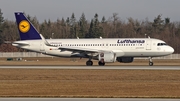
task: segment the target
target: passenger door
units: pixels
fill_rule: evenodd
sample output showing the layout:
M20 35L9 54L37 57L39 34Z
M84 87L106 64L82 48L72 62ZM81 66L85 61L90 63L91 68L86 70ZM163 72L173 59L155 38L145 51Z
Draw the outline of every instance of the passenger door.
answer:
M151 50L151 40L149 40L151 39L147 40L146 45L146 50Z

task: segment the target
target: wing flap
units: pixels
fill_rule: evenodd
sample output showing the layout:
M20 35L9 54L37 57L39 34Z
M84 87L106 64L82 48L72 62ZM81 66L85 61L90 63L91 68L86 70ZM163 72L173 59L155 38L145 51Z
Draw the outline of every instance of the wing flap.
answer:
M71 51L75 53L75 52L82 53L80 52L91 53L97 53L104 52L108 52L110 51L103 50L91 49L87 48L75 47L60 47L58 48L62 51Z
M71 47L59 47L60 50L65 51L80 52L78 53L82 52L93 53L97 53L98 51L99 50L85 48Z

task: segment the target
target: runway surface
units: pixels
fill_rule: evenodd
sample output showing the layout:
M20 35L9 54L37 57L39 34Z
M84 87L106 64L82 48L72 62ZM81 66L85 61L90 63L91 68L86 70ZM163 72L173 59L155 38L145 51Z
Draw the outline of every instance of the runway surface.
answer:
M180 70L180 66L0 66L0 68L13 68L11 69L16 68L22 68L26 69L24 68L33 69L115 69L119 70L123 69L127 69L140 70L140 69L147 70Z
M143 98L145 99L141 98L0 98L0 101L180 101L180 99L151 99Z

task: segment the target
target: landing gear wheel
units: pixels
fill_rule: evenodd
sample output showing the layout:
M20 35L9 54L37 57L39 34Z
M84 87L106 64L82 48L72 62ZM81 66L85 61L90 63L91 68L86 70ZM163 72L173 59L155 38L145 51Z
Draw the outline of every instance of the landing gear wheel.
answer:
M100 61L98 62L99 66L104 66L105 64L105 62L102 62Z
M88 66L92 66L93 64L93 62L91 61L87 61L86 64Z
M149 57L149 66L153 66L153 64L152 57Z
M149 62L149 66L153 66L153 62Z

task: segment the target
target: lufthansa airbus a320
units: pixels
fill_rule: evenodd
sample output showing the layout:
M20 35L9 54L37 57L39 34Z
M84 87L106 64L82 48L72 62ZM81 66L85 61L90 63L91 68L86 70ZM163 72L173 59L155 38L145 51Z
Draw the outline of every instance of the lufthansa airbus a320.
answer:
M148 57L149 59L149 65L152 66L153 64L152 58L154 57L165 56L173 53L174 49L163 41L159 39L149 38L110 38L88 39L45 39L36 29L22 12L15 12L16 21L17 23L21 41L15 41L12 45L17 47L36 52L39 52L48 55L56 56L61 57L73 57L88 58L88 60L86 63L87 66L92 66L93 64L92 59L99 60L98 65L103 66L108 62L112 63L116 61L125 63L129 63L133 62L135 56L136 57Z

